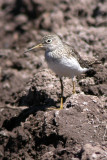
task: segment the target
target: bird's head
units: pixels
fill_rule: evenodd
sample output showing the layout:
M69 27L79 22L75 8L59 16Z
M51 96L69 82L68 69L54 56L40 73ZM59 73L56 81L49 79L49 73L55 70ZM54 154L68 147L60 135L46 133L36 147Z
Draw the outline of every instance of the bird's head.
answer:
M49 51L55 50L58 46L62 46L62 42L60 38L58 38L60 37L54 34L50 34L52 35L48 35L44 36L40 44L37 45L27 50L26 52L30 51L37 48L45 48L47 50L51 50Z

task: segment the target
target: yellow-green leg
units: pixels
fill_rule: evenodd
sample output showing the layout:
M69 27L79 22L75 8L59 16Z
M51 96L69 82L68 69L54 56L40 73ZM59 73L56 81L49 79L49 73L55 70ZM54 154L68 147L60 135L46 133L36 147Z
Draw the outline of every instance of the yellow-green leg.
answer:
M59 109L63 109L63 98L61 98L60 107Z
M73 91L72 91L74 95L76 93L75 86L75 81L72 81L73 87Z
M61 97L60 104L60 108L55 109L57 108L48 108L48 110L59 110L63 109L63 86L62 79L60 77L61 90Z

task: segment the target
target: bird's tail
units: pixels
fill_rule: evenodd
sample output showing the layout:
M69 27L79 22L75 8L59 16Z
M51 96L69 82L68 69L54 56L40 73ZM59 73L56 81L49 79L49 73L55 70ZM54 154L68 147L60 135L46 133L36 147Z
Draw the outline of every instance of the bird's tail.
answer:
M92 66L93 64L97 64L95 65L100 64L101 64L101 61L97 60L94 60L90 62L89 65L90 66Z
M95 60L94 60L87 64L87 67L90 67L88 68L84 68L84 73L88 76L94 76L96 73L95 69L92 67L94 65L101 64L101 61Z
M88 68L85 72L86 75L92 77L90 76L94 76L96 73L96 72L94 68Z

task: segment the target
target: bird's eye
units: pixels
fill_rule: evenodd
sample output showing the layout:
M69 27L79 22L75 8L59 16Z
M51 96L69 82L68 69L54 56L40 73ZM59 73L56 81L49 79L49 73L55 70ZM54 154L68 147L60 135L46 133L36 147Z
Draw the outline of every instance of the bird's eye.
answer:
M46 43L51 43L52 41L53 40L50 39L46 40Z

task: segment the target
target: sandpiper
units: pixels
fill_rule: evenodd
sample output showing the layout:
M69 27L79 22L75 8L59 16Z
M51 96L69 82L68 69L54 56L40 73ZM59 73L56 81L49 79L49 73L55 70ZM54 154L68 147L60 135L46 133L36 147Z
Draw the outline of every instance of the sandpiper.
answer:
M31 48L24 52L28 52L34 49L39 48L44 48L45 50L45 58L48 64L49 68L54 71L59 78L60 79L61 87L61 97L60 108L58 109L63 109L63 87L62 78L63 76L66 77L72 78L73 86L73 95L75 92L75 86L74 77L80 74L87 72L90 69L86 67L83 67L84 62L83 60L77 52L71 47L63 42L62 41L59 36L58 36L54 34L51 34L44 36L40 44L37 45Z

